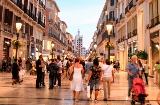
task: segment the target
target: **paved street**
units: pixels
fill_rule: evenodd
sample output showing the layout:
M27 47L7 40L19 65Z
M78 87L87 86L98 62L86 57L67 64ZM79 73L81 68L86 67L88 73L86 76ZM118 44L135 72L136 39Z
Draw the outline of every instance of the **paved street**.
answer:
M24 82L19 85L20 84L12 85L11 84L12 80L11 79L11 73L0 73L0 104L4 104L7 105L12 104L16 104L23 105L21 104L40 105L95 105L93 104L100 105L130 105L130 101L126 101L127 91L127 81L126 79L127 77L125 72L121 72L119 73L115 73L115 83L112 84L111 91L111 96L110 100L106 102L102 101L103 99L103 90L100 90L98 99L98 103L94 103L94 101L89 101L87 99L86 95L86 91L81 92L80 97L80 101L75 103L73 99L72 101L72 92L69 87L69 81L64 79L63 79L61 88L54 88L53 90L49 90L48 87L48 76L46 76L45 81L46 81L46 85L44 88L38 89L35 88L35 84L36 76L31 76L28 74L26 74L24 78ZM153 84L153 78L149 78L149 83L150 85L146 87L147 93L150 95L145 99L150 101L150 102L145 104L157 105L155 100L157 96L158 91L159 91L157 87ZM94 96L93 99L94 100Z

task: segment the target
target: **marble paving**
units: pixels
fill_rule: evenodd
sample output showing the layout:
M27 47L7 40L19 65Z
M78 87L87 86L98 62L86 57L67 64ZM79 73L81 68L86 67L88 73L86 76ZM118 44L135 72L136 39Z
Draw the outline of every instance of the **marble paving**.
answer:
M93 101L88 101L87 97L86 96L86 90L80 93L79 102L75 102L72 98L73 97L72 92L70 89L70 81L66 79L62 79L62 87L60 88L54 88L53 90L49 90L48 87L48 74L46 73L45 81L46 85L47 86L40 88L42 89L37 89L35 88L36 76L30 75L28 74L30 73L26 73L24 77L24 82L20 84L12 85L11 73L0 73L0 105L48 105L131 105L131 102L126 100L128 86L127 81L127 75L125 72L115 73L115 83L112 84L111 89L111 98L106 102L103 101L103 89L100 89L97 104ZM157 86L153 84L153 78L149 78L149 86L146 86L146 90L149 95L146 99L147 100L146 105L158 105L156 102L157 95L159 91L158 87ZM93 99L94 101L94 97L93 95ZM141 104L136 104L139 105Z

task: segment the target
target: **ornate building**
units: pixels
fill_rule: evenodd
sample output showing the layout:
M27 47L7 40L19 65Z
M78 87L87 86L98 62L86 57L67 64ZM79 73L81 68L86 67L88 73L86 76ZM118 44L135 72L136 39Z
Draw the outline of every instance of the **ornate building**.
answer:
M6 58L16 56L16 50L14 41L15 42L18 38L18 40L20 43L18 46L17 57L21 57L23 60L23 65L27 57L38 57L42 52L42 39L45 28L45 0L1 0L0 3L0 29L1 27L0 34L0 56L0 61L5 60L9 60ZM17 33L16 24L17 21L21 21L22 25L21 29L20 29L19 33ZM0 66L2 63L3 62L0 62Z
M59 11L60 13L60 9L58 7L57 2L56 4L55 0L47 0L46 7L46 24L45 35L43 37L43 55L44 59L51 58L53 53L54 58L58 57L56 56L61 56L65 54L67 50L67 40L66 33L67 25L63 20L62 22L58 16ZM62 50L64 50L64 53L62 53Z

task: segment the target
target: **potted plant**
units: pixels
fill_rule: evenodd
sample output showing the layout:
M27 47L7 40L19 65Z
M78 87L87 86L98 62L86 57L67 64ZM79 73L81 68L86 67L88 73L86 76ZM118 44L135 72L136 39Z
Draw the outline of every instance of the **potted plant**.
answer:
M104 47L107 48L114 49L114 43L110 42L107 42L106 46Z
M18 40L12 40L12 44L15 48L16 46L21 47L23 44L23 42Z

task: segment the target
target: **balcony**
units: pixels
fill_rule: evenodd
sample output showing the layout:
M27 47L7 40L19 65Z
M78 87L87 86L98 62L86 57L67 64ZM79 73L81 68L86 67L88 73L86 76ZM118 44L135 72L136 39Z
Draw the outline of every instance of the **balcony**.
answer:
M120 15L120 22L124 22L125 15L126 14L122 13Z
M13 33L15 36L17 32L16 28L13 28Z
M109 17L107 22L112 21L110 22L115 22L115 18L113 17Z
M32 14L30 10L26 9L28 8L26 7L20 2L16 2L16 0L10 0L18 7L26 14L36 22L37 22L37 18L35 14ZM43 2L42 3L43 5Z
M143 0L136 0L136 3L139 4L143 3L145 1Z
M120 22L119 18L116 19L116 22L117 26L119 22L120 24Z
M39 40L37 38L36 40L36 44L39 44Z
M127 39L131 38L132 37L132 33L130 31L127 35Z
M25 39L25 33L22 33L21 38Z
M39 0L39 5L41 5L45 10L45 4L44 6L43 1Z
M31 42L34 42L34 37L31 37Z
M125 9L125 14L127 17L130 16L129 8L129 4Z
M45 28L45 23L42 22L41 19L38 19L38 24L39 24L43 27Z
M4 23L4 31L10 33L11 33L11 26L7 25L7 23Z
M53 19L49 19L49 22L52 23L53 23Z
M41 46L43 42L40 40L39 39L39 43Z
M120 39L119 40L118 38L117 43L120 43Z
M134 12L136 9L136 0L132 0L129 4L129 10L130 12Z
M133 30L132 34L134 35L132 36L136 36L137 34L137 29Z
M160 23L159 20L159 15L155 17L156 18L151 19L151 24L150 28L154 27Z
M120 0L116 0L117 5L119 5L121 1Z
M48 33L49 36L53 37L55 36L51 33Z

